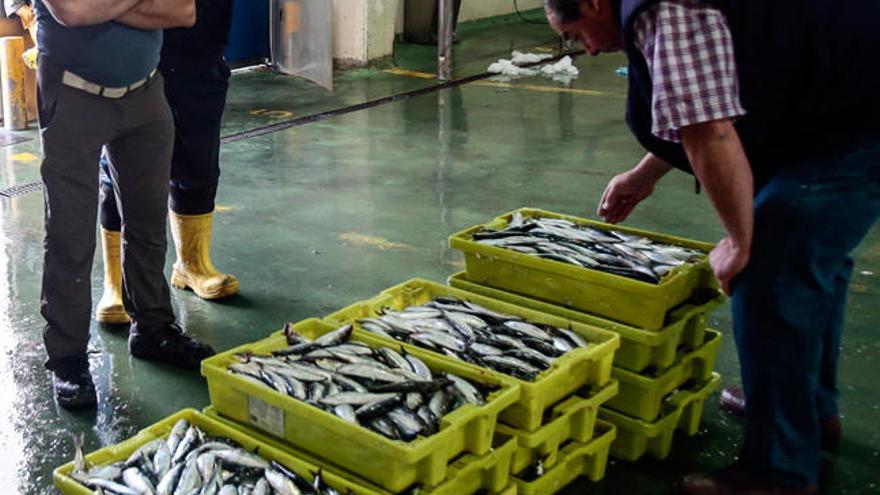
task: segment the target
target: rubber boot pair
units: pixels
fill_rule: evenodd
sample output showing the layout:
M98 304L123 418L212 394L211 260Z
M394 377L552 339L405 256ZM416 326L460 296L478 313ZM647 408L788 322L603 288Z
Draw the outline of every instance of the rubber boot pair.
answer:
M198 296L204 299L218 299L231 296L239 292L239 282L235 276L218 272L211 261L210 253L213 213L198 215L181 215L170 211L171 229L176 249L177 259L174 265L171 282L174 287L181 289L190 289ZM122 324L130 322L130 318L123 306L122 299L121 239L120 232L102 229L102 241L105 271L104 275L104 293L97 306L95 315L97 322L111 324Z

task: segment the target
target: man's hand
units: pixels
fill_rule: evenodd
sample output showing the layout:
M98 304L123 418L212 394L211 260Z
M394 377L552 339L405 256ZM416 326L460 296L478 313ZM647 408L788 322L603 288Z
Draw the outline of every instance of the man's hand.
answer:
M150 30L183 27L192 27L196 21L196 9L194 0L139 0L138 4L121 16L115 19L116 22L140 29Z
M23 26L26 30L29 30L35 21L35 14L32 6L28 4L24 4L16 10L15 14L20 18Z
M652 154L648 154L637 166L626 172L616 175L607 185L600 201L597 213L605 222L616 223L624 221L638 204L652 193L656 184L671 168L670 166Z
M57 22L66 27L79 27L99 24L113 20L133 8L140 0L43 0L45 5Z
M747 265L750 259L750 253L748 248L744 248L735 244L730 237L725 237L718 244L709 255L709 261L717 279L725 293L731 295L731 290L730 283Z

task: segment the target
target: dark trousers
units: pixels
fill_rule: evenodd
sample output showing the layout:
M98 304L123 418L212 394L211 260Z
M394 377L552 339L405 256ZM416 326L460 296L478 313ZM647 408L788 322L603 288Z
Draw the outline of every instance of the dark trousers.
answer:
M750 264L734 282L733 295L734 329L748 407L743 458L749 467L792 486L815 483L819 474L820 418L838 416L836 375L847 290L853 265L850 255L880 215L880 141L875 141L838 156L814 160L782 170L757 194L755 205L755 231Z
M104 146L114 165L108 171L113 178L116 204L122 217L124 304L133 319L132 331L145 331L172 323L174 319L164 272L166 245L167 197L173 132L171 115L164 97L163 80L158 74L143 86L118 99L101 97L61 84L62 69L41 58L38 67L38 102L43 154L41 173L45 188L45 237L41 312L46 321L44 336L50 366L59 358L86 353L91 315L91 270L96 245L95 228L98 204L98 159Z
M191 65L181 69L162 69L165 80L165 95L174 117L175 135L171 168L170 193L170 209L179 214L194 215L213 212L220 173L219 162L220 130L230 72L222 57L207 63ZM100 217L102 226L109 230L120 230L120 219L116 204L107 156L102 156L101 197Z

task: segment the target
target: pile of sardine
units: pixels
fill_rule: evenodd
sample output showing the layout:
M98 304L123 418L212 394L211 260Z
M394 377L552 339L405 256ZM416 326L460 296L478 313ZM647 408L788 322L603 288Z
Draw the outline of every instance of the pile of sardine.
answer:
M87 468L82 452L82 440L78 438L72 477L98 494L117 495L338 495L341 493L326 484L320 471L312 474L312 482L274 461L270 462L256 454L245 450L229 439L210 437L183 419L176 423L166 439L157 439L142 446L123 462Z
M363 330L389 338L423 347L467 362L492 369L526 381L533 381L544 370L548 369L557 358L576 348L588 347L588 342L572 331L547 325L525 321L517 316L499 313L471 302L451 297L441 297L420 306L410 306L400 311L385 309L382 315L372 318L361 319L358 323Z
M585 268L598 270L656 284L674 268L683 264L696 261L705 256L704 252L679 246L657 242L645 237L632 235L612 230L605 231L574 223L564 219L537 217L524 218L519 212L515 212L507 227L501 230L483 229L473 234L474 241Z
M419 436L428 436L438 431L441 417L464 404L483 405L490 391L454 374L446 373L436 376L423 361L410 354L398 352L388 347L372 348L364 344L348 340L353 329L349 324L311 341L294 332L289 324L284 328L289 346L265 356L242 354L238 356L240 362L228 366L230 372L332 413L349 422L363 426L395 440L411 441Z

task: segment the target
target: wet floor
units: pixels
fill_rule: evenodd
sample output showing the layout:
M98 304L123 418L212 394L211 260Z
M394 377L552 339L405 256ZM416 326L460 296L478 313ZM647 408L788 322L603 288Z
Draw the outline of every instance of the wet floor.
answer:
M624 61L619 55L577 59L582 76L569 87L538 77L507 83L480 82L387 104L227 145L222 148L223 173L215 231L214 257L219 267L239 276L243 294L221 303L207 303L186 292L173 291L174 305L186 330L222 350L264 337L287 321L323 315L414 276L441 281L462 267L461 257L445 245L449 233L524 205L591 217L607 179L637 161L641 153L622 121L626 80L613 73ZM70 434L84 432L89 451L119 441L183 407L203 408L209 402L201 376L131 359L126 352L126 330L93 327L91 360L101 403L96 411L71 413L58 408L51 399L49 375L44 370L39 301L43 207L40 193L0 199L0 416L0 484L12 493L51 494L51 470L72 458ZM880 316L880 231L876 227L856 252L856 272L850 296L840 369L845 438L839 455L825 457L823 473L827 493L878 493L880 485L880 384L876 381L880 352L876 329ZM339 74L334 95L306 83L261 71L238 74L233 78L224 135L435 84L416 72L431 71L430 48L398 46L396 64L416 73L388 73L385 66ZM719 411L715 398L707 404L700 436L677 439L672 455L665 462L611 463L604 482L574 484L565 493L664 493L673 478L693 470L718 468L736 458L740 423ZM704 240L716 240L723 234L704 196L694 196L692 180L675 174L666 178L653 197L633 215L628 224ZM510 48L551 50L555 42L546 27L516 24L462 28L462 43L456 46L461 76L477 73ZM0 148L0 189L38 181L39 149L35 141ZM738 383L738 365L730 334L729 307L722 308L710 320L726 336L717 365L727 384ZM100 296L101 268L98 254L93 279L95 301Z

